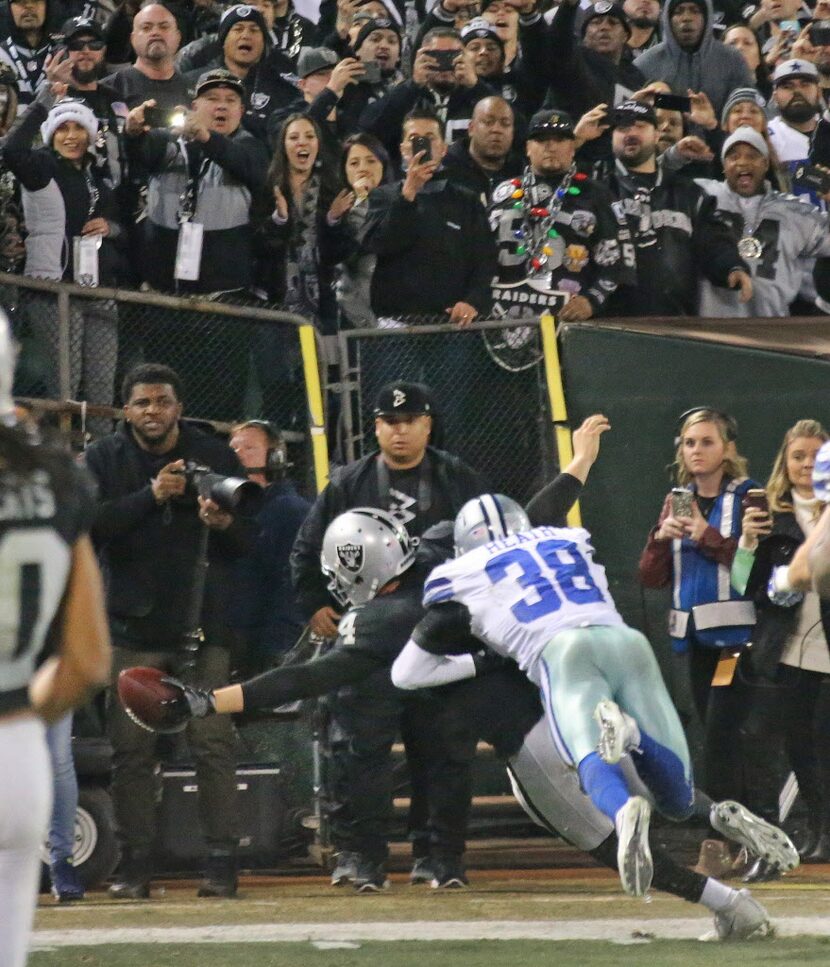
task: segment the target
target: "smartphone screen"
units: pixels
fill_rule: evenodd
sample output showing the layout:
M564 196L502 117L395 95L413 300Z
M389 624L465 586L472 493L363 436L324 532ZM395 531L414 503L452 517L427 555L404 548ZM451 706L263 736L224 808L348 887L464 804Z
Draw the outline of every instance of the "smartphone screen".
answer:
M453 71L455 62L461 51L453 50L434 50L428 52L430 56L436 63L436 70L443 71Z
M686 113L691 111L691 101L689 97L663 93L657 93L654 97L654 107L674 111Z

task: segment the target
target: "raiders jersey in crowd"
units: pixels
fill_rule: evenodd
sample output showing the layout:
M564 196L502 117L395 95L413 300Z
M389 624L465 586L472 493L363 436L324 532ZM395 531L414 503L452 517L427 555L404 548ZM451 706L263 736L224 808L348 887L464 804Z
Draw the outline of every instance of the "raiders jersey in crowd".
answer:
M72 546L89 528L94 510L91 486L80 470L63 454L38 455L39 467L17 472L3 456L0 461L0 511L0 715L28 706L27 688L64 593L71 566Z
M596 312L601 309L610 294L621 284L635 283L635 258L624 216L617 209L606 187L578 174L573 183L574 192L566 195L553 224L558 236L547 241L553 253L548 257L544 279L548 291L561 291L588 298ZM510 180L502 183L494 191L489 213L491 227L496 235L498 250L497 284L507 286L522 282L527 278L527 255L518 250L526 246L520 235L525 217L524 210L515 206L516 181ZM538 178L527 190L529 208L550 206L559 181Z
M544 526L481 546L434 569L424 586L424 603L427 607L452 601L465 605L470 614L472 633L498 653L513 659L534 681L537 660L554 635L563 630L591 625L622 626L623 622L609 593L604 567L594 562L589 532L581 528L560 528ZM427 651L429 645L416 640Z

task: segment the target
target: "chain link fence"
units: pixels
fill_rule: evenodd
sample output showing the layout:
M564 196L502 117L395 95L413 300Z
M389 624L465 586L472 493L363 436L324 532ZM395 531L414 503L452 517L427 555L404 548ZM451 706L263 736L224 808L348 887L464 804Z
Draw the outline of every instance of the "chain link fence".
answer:
M268 419L282 430L289 444L296 448L307 435L308 408L297 327L306 321L244 294L229 294L216 301L176 298L156 294L83 287L0 274L0 301L9 314L20 348L15 387L15 396L61 402L84 401L83 426L74 426L94 438L110 431L122 403L120 388L124 375L139 362L164 363L174 368L183 379L185 415L228 425L251 416Z
M479 322L464 330L432 318L415 320L414 326L345 331L340 334L340 387L343 393L338 451L344 460L354 459L375 450L373 403L382 384L401 378L426 383L432 390L437 414L432 443L462 457L469 464L484 473L493 488L523 502L530 498L556 468L556 452L550 415L539 327L535 320Z

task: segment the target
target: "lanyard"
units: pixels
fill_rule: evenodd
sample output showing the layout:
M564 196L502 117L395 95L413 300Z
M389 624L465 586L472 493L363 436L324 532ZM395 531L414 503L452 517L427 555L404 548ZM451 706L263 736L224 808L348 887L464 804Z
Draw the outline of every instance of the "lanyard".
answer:
M45 77L42 68L48 46L36 51L29 51L29 61L24 64L21 54L22 50L15 44L11 42L5 46L6 51L13 62L15 70L20 80L20 85L26 92L34 94Z
M85 164L83 170L88 196L88 202L89 206L88 211L87 221L92 219L98 204L100 197L100 192L94 181L91 171L91 164Z
M199 184L211 162L209 158L203 157L199 163L197 153L191 154L185 141L180 137L179 147L183 154L185 159L188 176L187 184L179 199L180 207L177 216L179 223L190 222L194 217L196 208Z

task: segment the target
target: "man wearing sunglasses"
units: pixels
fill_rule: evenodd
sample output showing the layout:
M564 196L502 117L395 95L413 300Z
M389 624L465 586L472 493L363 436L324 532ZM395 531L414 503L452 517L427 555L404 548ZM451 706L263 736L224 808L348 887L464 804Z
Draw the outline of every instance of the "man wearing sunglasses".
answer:
M109 85L100 80L106 73L107 49L103 31L100 25L91 19L79 16L67 20L62 27L66 56L72 66L68 95L83 101L94 113L98 121L98 139L92 147L98 167L103 168L115 187L121 183L123 166L122 140L118 116L112 106L122 100L121 96Z

